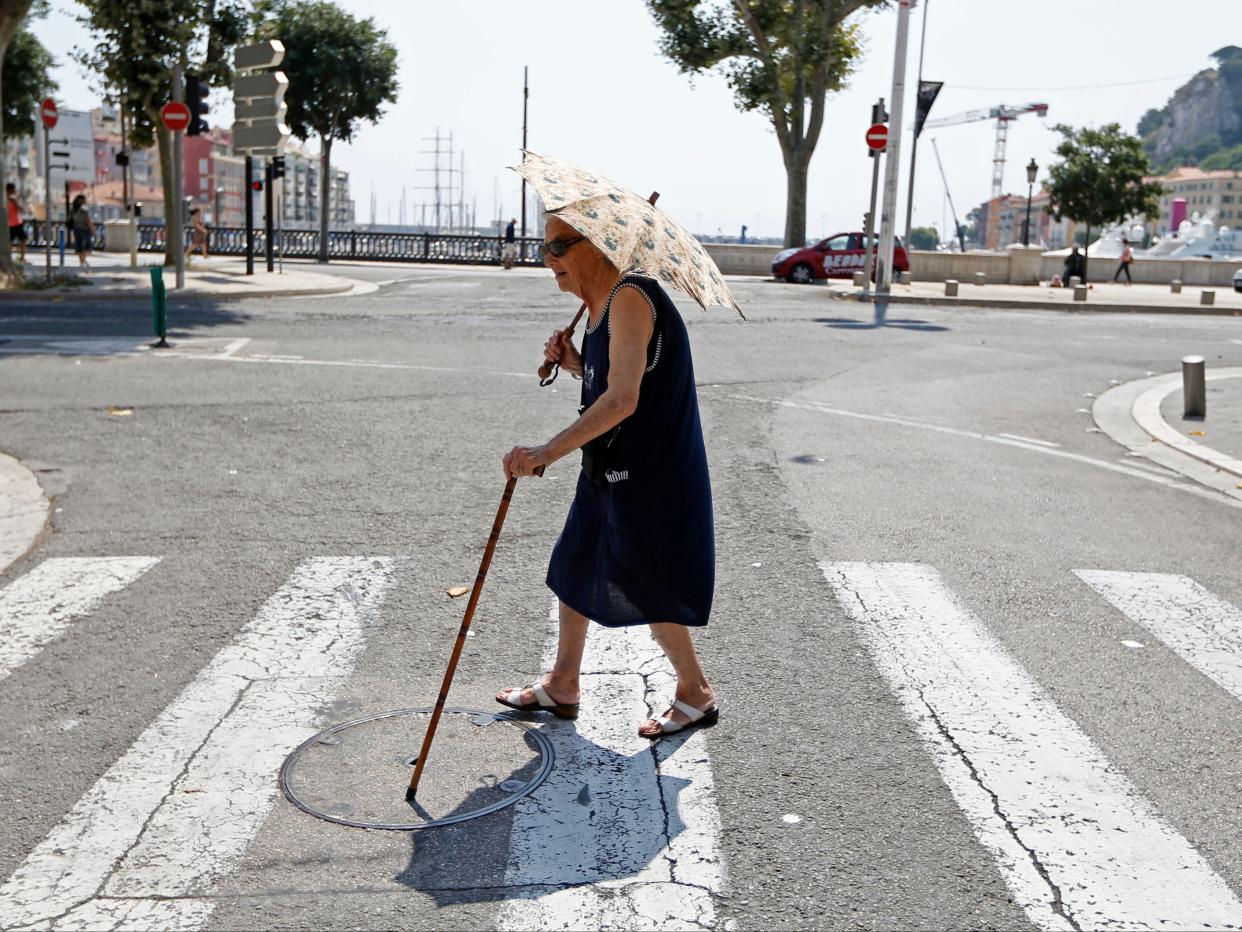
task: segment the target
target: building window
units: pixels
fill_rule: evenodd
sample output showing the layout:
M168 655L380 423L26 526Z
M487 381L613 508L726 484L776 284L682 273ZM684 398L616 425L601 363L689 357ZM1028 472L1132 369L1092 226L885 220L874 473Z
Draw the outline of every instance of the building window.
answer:
M199 173L204 175L208 173L209 170L208 165L208 160L205 158L199 158Z

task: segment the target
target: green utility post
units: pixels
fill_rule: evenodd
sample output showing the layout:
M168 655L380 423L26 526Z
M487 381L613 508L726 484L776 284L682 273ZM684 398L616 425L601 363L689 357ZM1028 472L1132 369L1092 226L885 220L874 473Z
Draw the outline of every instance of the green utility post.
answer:
M152 346L156 348L165 348L169 347L166 337L167 325L167 305L166 290L163 279L163 267L158 265L152 265L149 270L152 284L152 292L155 334L159 337L159 341Z

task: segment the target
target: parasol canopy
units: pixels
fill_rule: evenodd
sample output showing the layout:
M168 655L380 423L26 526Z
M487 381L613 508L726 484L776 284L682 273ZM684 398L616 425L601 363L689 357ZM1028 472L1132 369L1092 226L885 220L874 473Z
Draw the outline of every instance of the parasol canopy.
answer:
M717 267L696 238L665 213L640 196L598 174L570 163L523 150L523 163L514 169L534 188L548 212L575 228L605 254L622 273L640 272L690 296L704 309L712 305L728 307L743 315Z

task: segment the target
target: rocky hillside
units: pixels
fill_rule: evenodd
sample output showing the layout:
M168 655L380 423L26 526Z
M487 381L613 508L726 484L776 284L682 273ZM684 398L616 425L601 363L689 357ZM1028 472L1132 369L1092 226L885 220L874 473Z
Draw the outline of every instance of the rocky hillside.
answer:
M1203 70L1176 91L1164 108L1149 110L1139 122L1138 131L1155 168L1163 172L1179 165L1197 165L1203 169L1242 168L1242 48L1228 46L1212 53L1218 68Z

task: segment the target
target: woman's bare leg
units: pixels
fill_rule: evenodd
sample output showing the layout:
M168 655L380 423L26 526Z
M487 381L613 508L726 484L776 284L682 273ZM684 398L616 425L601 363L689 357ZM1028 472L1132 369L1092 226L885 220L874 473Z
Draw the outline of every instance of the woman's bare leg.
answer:
M687 626L673 623L655 623L650 625L652 636L665 652L677 676L676 698L696 708L706 709L715 703L714 693L702 669ZM676 722L684 724L688 721L687 717L675 708L665 714ZM660 733L659 725L653 720L648 720L640 730L646 733Z
M557 657L552 670L541 682L549 696L557 702L571 704L580 702L580 673L589 627L589 620L560 601L559 606L559 632ZM533 691L528 688L522 691L519 701L523 703L535 702Z

